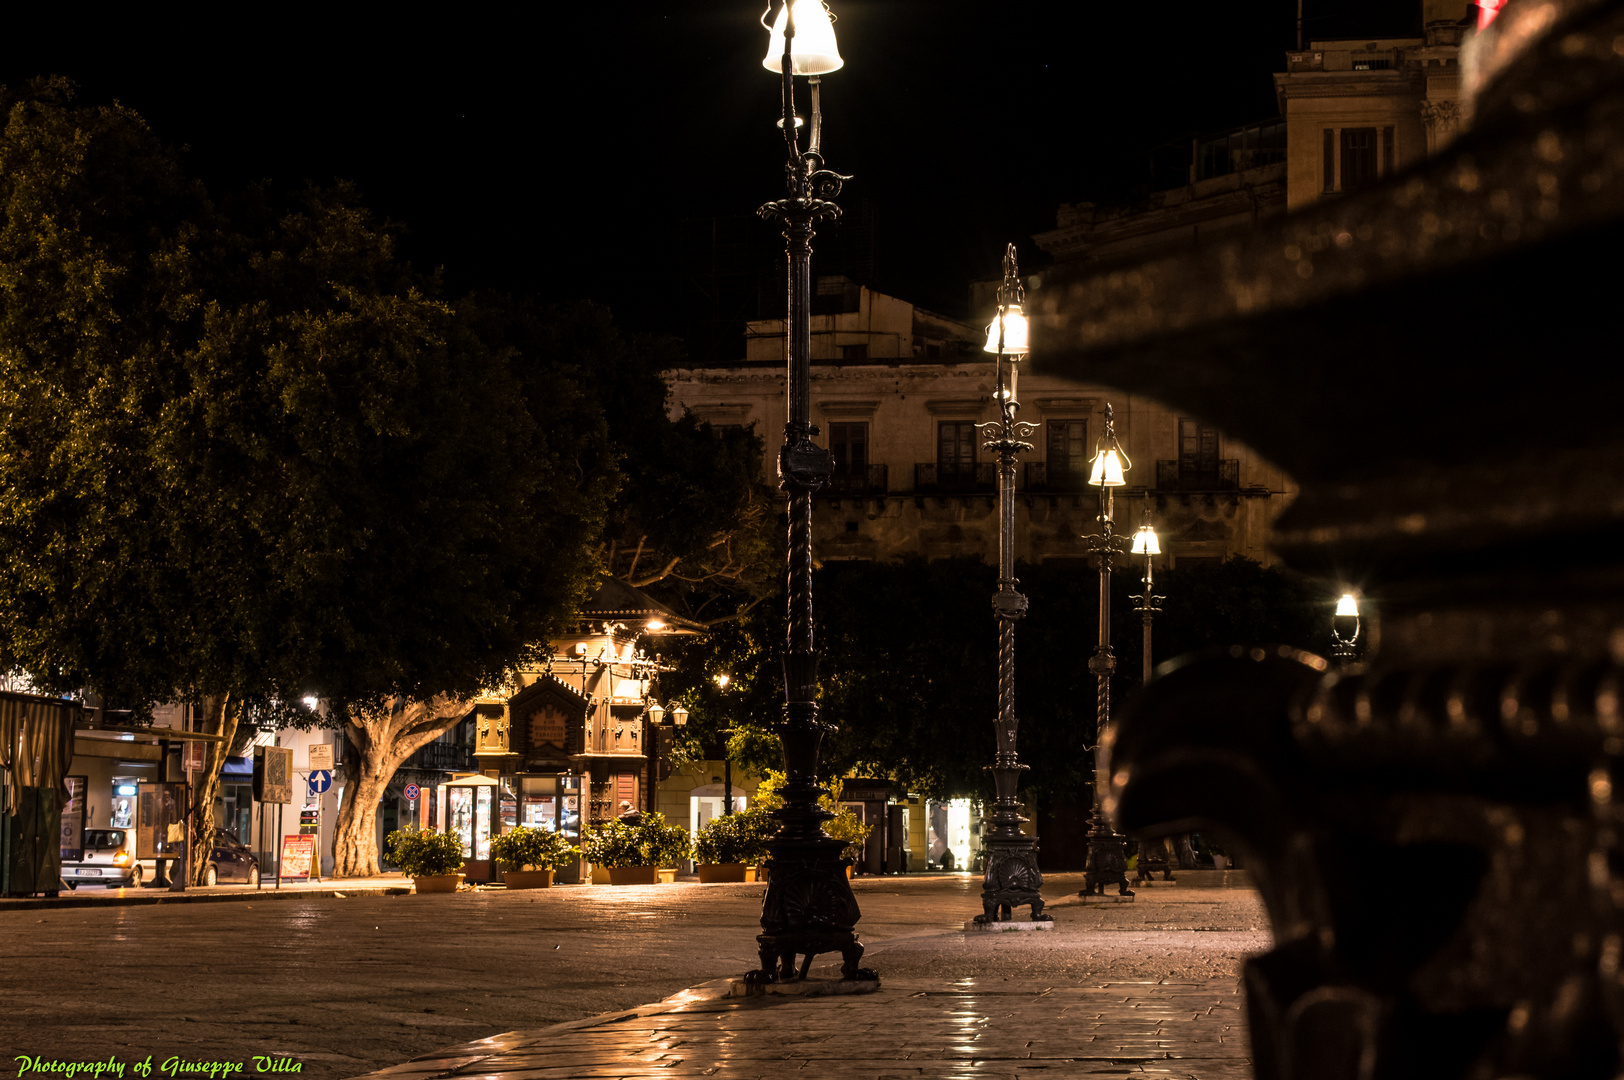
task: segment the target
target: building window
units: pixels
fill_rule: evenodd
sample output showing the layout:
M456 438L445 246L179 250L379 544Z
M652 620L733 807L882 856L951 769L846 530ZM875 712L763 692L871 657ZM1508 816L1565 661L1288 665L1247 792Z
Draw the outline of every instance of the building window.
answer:
M1377 128L1345 128L1341 130L1341 191L1350 192L1374 181L1378 175L1377 146L1376 142Z
M1335 134L1333 129L1323 129L1323 191L1328 193L1336 191L1335 179L1336 175L1335 164Z
M938 454L937 458L939 482L972 482L975 475L976 449L976 433L974 421L941 421L939 425Z
M866 343L840 346L842 360L850 362L855 361L866 361L868 357L868 347Z
M868 463L868 422L836 422L830 424L830 448L834 473L838 476L865 476Z
M1084 419L1045 420L1047 435L1047 449L1046 460L1049 484L1068 488L1086 481L1091 448L1088 442L1088 421Z
M1383 175L1390 175L1395 169L1396 164L1395 145L1395 127L1386 125L1382 130L1382 155Z
M1217 487L1220 469L1219 431L1215 428L1190 418L1179 418L1179 446L1178 469L1180 487Z

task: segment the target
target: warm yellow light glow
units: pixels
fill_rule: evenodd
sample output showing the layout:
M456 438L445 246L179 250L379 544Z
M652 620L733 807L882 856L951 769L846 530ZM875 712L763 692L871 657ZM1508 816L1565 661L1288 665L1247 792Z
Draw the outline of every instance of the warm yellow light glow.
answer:
M1160 554L1159 540L1155 531L1152 526L1146 524L1139 527L1133 539L1132 554L1154 555Z
M983 350L992 354L1000 351L1000 326L1002 326L1002 349L1005 354L1023 355L1029 351L1028 321L1023 312L1021 304L1015 303L1007 306L1001 318L996 316L988 327L988 338Z
M725 673L719 673L714 677L717 684L721 689L726 689L731 680L731 675Z
M685 726L688 720L689 712L685 707L680 704L676 704L672 708L671 712L674 723L677 727Z
M1094 459L1092 472L1089 482L1091 486L1124 486L1126 482L1121 457L1115 448L1108 448L1099 452Z
M793 0L796 29L792 50L792 72L797 75L820 75L840 69L844 63L838 52L830 14L821 0ZM787 1L782 5L770 30L769 48L762 65L773 73L781 73L789 5Z
M647 711L651 723L658 725L663 722L666 710L656 701L648 706Z
M1352 593L1344 593L1339 599L1335 613L1338 617L1357 617L1359 614L1357 601Z
M131 858L128 852L121 851L114 855L113 861L114 865L123 866L127 865L131 862Z
M657 617L649 619L645 625L647 631L657 633L666 629L666 623Z

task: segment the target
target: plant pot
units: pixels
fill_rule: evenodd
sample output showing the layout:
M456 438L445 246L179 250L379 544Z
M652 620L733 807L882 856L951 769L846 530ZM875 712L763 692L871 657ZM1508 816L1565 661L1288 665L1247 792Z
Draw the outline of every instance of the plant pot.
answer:
M700 883L726 883L746 881L746 864L738 863L702 864L698 865L697 870Z
M592 864L591 871L590 883L596 885L602 885L611 884L611 872L609 868Z
M609 872L612 885L618 886L627 885L652 885L658 883L658 869L650 865L629 867L611 868Z
M455 893L464 876L458 873L442 875L422 876L413 878L415 890L418 894L433 893Z
M553 884L554 870L550 869L527 871L507 871L504 875L504 884L507 889L549 888Z
M847 880L851 880L853 876L853 866L849 865L845 867L845 872Z
M674 883L677 871L675 868L666 869L662 868L657 871L658 881L659 884L669 884Z

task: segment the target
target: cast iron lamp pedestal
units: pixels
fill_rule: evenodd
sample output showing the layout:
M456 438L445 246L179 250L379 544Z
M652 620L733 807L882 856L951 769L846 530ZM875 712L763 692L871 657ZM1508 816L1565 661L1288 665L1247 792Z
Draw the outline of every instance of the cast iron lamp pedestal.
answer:
M845 843L826 834L821 823L833 816L817 802L827 792L817 781L820 741L829 726L819 721L812 599L811 495L831 476L830 452L813 443L809 406L811 243L816 222L837 220L840 210L832 201L848 178L822 167L819 75L841 67L828 14L819 0L785 0L764 65L773 70L777 33L783 33L783 54L776 66L782 80L783 134L788 150L787 197L764 205L757 213L782 224L787 246L788 292L786 343L788 374L788 417L779 466L782 487L789 497L787 577L788 617L784 662L785 716L779 729L787 778L780 790L785 805L774 813L781 827L769 846L771 871L757 939L761 967L746 976L752 982L804 979L817 953L840 952L844 979L874 980L875 972L858 967L863 951L854 927L862 915L846 876ZM794 99L794 74L810 75L811 110L808 150L801 151ZM808 41L797 46L797 22Z
M1004 279L998 293L998 310L985 349L996 354L998 421L978 425L986 447L996 453L998 462L999 538L999 581L991 602L999 633L997 748L993 771L997 796L984 840L987 857L982 897L983 911L973 922L984 925L1010 921L1014 908L1029 904L1033 923L1052 923L1054 917L1043 913L1042 878L1036 859L1036 839L1023 834L1019 800L1016 796L1021 772L1029 768L1017 760L1017 719L1014 710L1014 623L1023 616L1029 604L1014 575L1014 500L1017 454L1033 447L1027 440L1038 426L1015 420L1018 364L1027 349L1027 324L1022 310L1024 291L1019 277L1014 244L1009 244L1004 258Z
M1150 520L1150 495L1146 492L1143 521L1132 541L1132 554L1144 556L1143 592L1131 598L1142 619L1142 682L1148 686L1153 674L1152 635L1153 614L1161 612L1160 604L1166 598L1153 593L1153 556L1160 554L1159 540ZM1175 881L1173 870L1176 860L1168 848L1166 836L1142 837L1135 876L1135 883L1149 880L1155 871L1161 870L1164 881Z
M1128 886L1124 837L1116 833L1103 804L1108 782L1107 761L1110 727L1110 678L1117 664L1110 640L1110 582L1113 560L1121 540L1114 535L1114 488L1126 485L1124 474L1132 465L1116 440L1112 405L1106 404L1104 434L1098 443L1089 484L1099 488L1100 534L1089 537L1090 549L1099 557L1099 613L1098 644L1088 666L1097 679L1097 744L1095 748L1095 777L1091 825L1082 896L1103 895L1106 884L1116 884L1122 897L1134 896Z

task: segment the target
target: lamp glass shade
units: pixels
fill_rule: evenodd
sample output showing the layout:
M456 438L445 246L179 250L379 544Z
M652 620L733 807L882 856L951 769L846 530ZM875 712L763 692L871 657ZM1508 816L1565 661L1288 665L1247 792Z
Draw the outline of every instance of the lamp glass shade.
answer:
M646 631L658 633L666 629L666 623L657 617L649 619L646 623Z
M665 709L657 702L649 705L647 711L650 720L653 724L658 725L662 723L665 715Z
M988 325L988 338L983 350L990 353L1000 352L1000 326L1002 326L1002 351L1008 354L1026 354L1029 350L1028 322L1020 304L1011 304Z
M1154 555L1160 554L1159 540L1155 531L1152 526L1147 524L1139 527L1133 539L1132 554Z
M1336 608L1335 615L1341 617L1357 617L1359 613L1356 598L1350 593L1344 593L1340 598Z
M781 73L785 41L785 32L790 2L794 3L796 32L792 47L792 73L798 75L820 75L840 69L844 62L838 53L831 17L821 0L785 0L770 30L770 44L762 65L771 72Z
M1093 463L1093 470L1088 483L1093 486L1124 486L1126 482L1122 463L1118 451L1113 448L1100 451L1096 456Z
M674 724L679 727L686 725L690 711L678 703L672 707L671 712Z

